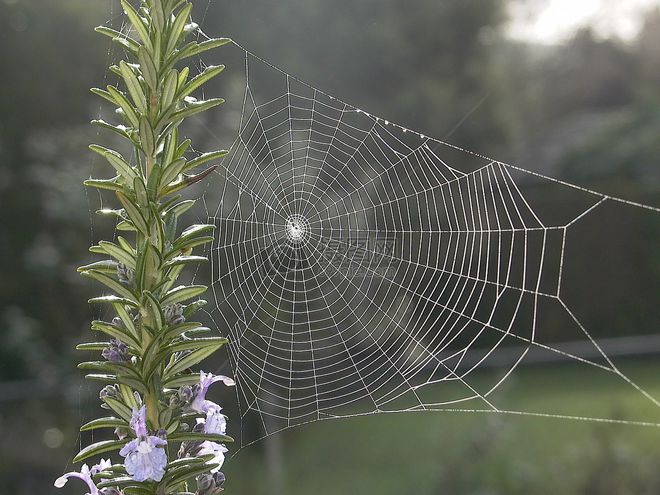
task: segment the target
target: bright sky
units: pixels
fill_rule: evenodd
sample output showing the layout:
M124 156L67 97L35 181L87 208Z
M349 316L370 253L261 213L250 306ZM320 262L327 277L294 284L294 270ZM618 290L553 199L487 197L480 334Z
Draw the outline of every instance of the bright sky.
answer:
M520 0L512 5L512 20L509 30L509 35L514 38L547 44L557 43L571 37L576 30L586 25L591 25L598 34L605 36L616 36L626 39L632 39L637 33L641 25L641 14L652 7L660 7L660 0Z

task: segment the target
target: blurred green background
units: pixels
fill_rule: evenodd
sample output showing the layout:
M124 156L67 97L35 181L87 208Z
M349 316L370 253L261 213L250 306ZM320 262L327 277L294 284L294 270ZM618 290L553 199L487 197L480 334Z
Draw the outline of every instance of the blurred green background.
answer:
M660 206L660 7L658 1L470 0L197 0L197 18L210 36L231 36L252 51L327 92L392 121L507 162L634 201ZM91 28L119 16L118 2L111 0L0 0L0 405L0 493L19 495L53 493L52 480L66 470L79 444L78 426L98 412L96 384L84 383L76 369L75 342L89 338L88 323L93 316L85 301L97 289L79 278L74 268L88 261L87 246L95 239L112 236L112 226L91 219L100 199L79 184L97 169L85 147L98 135L87 122L100 114L100 103L87 91L108 79L107 65L120 55ZM288 431L247 448L226 463L229 494L546 494L660 494L660 429L490 415L420 413L386 415L314 424ZM657 335L660 313L660 223L656 214L616 205L594 220L571 254L572 273L566 297L596 338L615 337L637 344L627 351L610 347L622 369L654 395L660 396ZM514 409L551 412L568 403L586 415L660 421L657 409L632 388L615 388L600 374L557 363L521 368L498 393ZM199 148L230 145L238 114L221 110L210 117L214 138L197 129ZM243 83L243 66L231 63L218 90L229 99ZM543 190L531 191L561 209L561 199ZM222 63L221 50L205 63ZM67 486L61 493L81 493L78 486Z

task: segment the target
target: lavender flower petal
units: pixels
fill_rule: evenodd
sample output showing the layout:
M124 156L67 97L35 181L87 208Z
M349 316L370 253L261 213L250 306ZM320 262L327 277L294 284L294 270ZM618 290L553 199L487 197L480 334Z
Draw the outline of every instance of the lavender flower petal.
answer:
M211 434L219 434L224 435L226 432L226 427L227 425L226 418L220 411L222 410L219 408L210 408L207 412L207 416L204 425L204 433Z
M204 441L202 444L198 453L199 456L209 455L213 455L215 457L209 462L218 465L209 471L212 473L218 472L224 463L225 457L224 455L228 450L224 445L209 441Z
M196 392L191 405L192 409L198 412L207 412L211 407L220 407L211 401L207 401L205 397L209 387L214 383L221 381L227 386L234 386L235 384L234 380L228 377L221 375L214 375L211 373L205 373L201 370L199 383L196 387Z
M136 434L137 438L125 445L120 451L120 455L126 458L125 463L126 470L133 479L140 482L147 480L161 481L165 473L165 467L167 463L167 455L163 447L168 443L157 436L149 436L146 423L146 407L142 406L139 410L134 409L130 425Z
M78 478L85 482L89 486L89 491L86 495L99 495L98 489L93 481L92 477L94 468L98 467L94 466L91 471L86 463L81 468L81 472L71 472L67 473L60 477L54 482L54 486L58 488L62 488L68 481L69 478L73 477Z
M165 467L167 463L167 456L165 450L161 447L167 444L167 442L155 436L151 436L136 442L132 451L126 453L125 467L127 471L135 481L141 482L146 480L161 481L165 473Z

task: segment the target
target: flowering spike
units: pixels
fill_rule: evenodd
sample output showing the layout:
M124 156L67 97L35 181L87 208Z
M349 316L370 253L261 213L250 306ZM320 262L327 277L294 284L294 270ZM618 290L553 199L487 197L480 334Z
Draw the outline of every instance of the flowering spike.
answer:
M103 212L119 218L118 229L124 233L113 242L101 241L89 251L105 258L80 268L81 274L102 284L107 294L90 301L108 303L115 312L108 321L93 321L92 329L106 335L105 343L80 346L80 350L101 350L101 360L81 364L107 383L99 395L105 417L88 423L93 428L113 428L118 439L97 442L82 449L75 459L82 460L107 452L121 455L125 466L112 466L109 460L62 476L54 482L59 488L74 476L88 485L88 495L120 495L125 492L165 495L190 491L187 485L200 475L205 495L213 495L222 490L223 477L218 470L224 461L225 445L211 441L226 433L226 420L219 405L205 398L209 385L218 381L233 386L233 379L201 372L199 384L172 390L167 383L187 383L189 370L228 342L223 338L199 338L195 336L207 330L202 324L190 321L207 286L177 284L185 265L180 259L199 261L203 257L193 255L193 249L209 242L214 225L194 225L179 229L180 218L195 201L179 199L173 195L206 178L217 166L209 163L226 155L223 150L190 157L191 145L179 135L181 121L223 103L222 99L197 100L194 96L207 81L220 74L225 67L210 67L195 75L180 63L188 57L225 44L227 39L208 40L200 43L186 39L200 29L191 19L192 5L189 0L140 0L138 10L127 0L120 0L127 22L123 33L104 26L97 31L118 43L126 56L114 66L120 85L92 91L116 107L117 122L96 122L127 141L133 152L125 154L93 144L89 149L102 156L117 177L109 180L88 180L86 185L115 193L117 203ZM191 467L200 465L195 457L213 455L206 475ZM168 456L178 451L186 454L168 474ZM104 470L99 489L93 476ZM208 163L206 170L192 174L203 163ZM210 435L208 440L199 439L199 433ZM185 438L188 431L194 430L193 438ZM190 480L180 473L194 473Z

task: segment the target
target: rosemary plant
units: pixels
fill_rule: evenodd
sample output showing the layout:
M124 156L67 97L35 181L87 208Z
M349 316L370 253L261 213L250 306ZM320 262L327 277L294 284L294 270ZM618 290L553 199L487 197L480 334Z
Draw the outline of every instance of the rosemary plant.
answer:
M117 438L98 442L83 448L73 461L78 462L117 451L121 464L102 459L91 468L84 464L80 472L67 473L54 483L59 488L72 476L86 481L91 495L163 495L193 493L211 495L221 492L224 476L220 471L230 437L225 435L226 421L219 406L205 397L210 384L220 381L233 386L231 378L189 370L228 342L224 338L203 336L210 330L190 317L205 304L199 298L208 288L200 285L176 285L185 266L206 261L206 257L193 255L193 249L211 241L213 225L193 225L180 232L177 220L194 205L194 200L184 200L177 193L207 176L215 167L201 167L225 155L226 151L210 152L192 159L185 158L191 141L179 139L179 127L185 119L223 103L223 99L195 100L193 93L223 70L224 66L210 67L192 78L184 60L225 44L230 40L186 41L199 27L191 21L192 4L185 0L138 0L139 6L120 0L132 29L128 35L104 26L96 29L122 47L127 59L109 69L118 76L119 86L91 90L115 106L120 125L96 120L97 125L122 137L134 148L131 160L98 144L89 147L109 162L116 176L108 180L88 180L85 185L114 193L119 207L98 212L118 218L118 242L101 242L90 250L108 258L80 268L82 274L103 284L109 292L90 301L111 306L113 321L94 321L91 328L106 336L106 341L80 344L78 350L100 352L103 359L81 363L79 367L90 372L87 377L107 384L100 392L101 406L111 414L83 425L81 431L111 428Z

